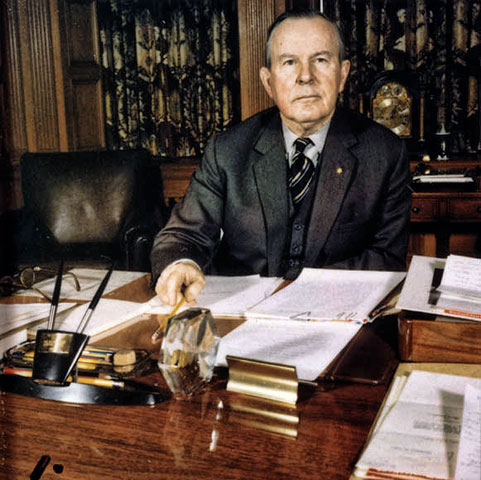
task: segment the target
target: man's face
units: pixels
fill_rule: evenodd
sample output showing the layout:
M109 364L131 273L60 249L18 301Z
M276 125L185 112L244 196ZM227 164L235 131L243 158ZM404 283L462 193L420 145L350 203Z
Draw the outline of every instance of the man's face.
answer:
M338 94L343 91L350 67L349 61L345 60L340 64L337 38L334 26L321 17L305 19L287 19L274 30L271 40L271 69L263 67L260 72L262 82L268 94L279 108L283 122L297 135L308 135L316 131L330 120L334 112Z

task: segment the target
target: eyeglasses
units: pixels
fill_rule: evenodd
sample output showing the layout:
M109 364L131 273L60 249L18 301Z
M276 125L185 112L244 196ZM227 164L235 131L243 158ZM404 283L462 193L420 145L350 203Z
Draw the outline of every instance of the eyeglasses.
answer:
M57 271L50 269L37 266L28 266L23 268L18 272L12 276L6 276L0 279L0 293L3 295L11 295L19 289L30 289L37 292L50 302L52 301L50 297L38 288L34 286L38 278L38 274L42 272L48 275L56 275ZM80 292L81 288L80 283L77 276L72 272L65 272L64 275L70 275L74 281L76 290Z

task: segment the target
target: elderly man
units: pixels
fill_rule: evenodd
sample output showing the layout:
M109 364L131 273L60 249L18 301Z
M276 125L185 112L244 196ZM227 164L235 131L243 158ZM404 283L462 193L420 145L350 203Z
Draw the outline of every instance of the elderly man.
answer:
M336 106L338 94L343 91L350 67L349 61L345 59L342 38L336 25L317 11L283 13L269 29L266 50L266 66L260 70L261 81L276 107L263 111L211 139L182 203L176 206L167 225L156 237L151 255L154 281L160 275L156 283L156 292L164 303L174 305L184 296L188 302L193 301L205 284L204 271L227 275L257 274L295 278L304 266L353 269L404 270L407 249L410 196L408 164L403 142L387 129L356 113L343 110Z

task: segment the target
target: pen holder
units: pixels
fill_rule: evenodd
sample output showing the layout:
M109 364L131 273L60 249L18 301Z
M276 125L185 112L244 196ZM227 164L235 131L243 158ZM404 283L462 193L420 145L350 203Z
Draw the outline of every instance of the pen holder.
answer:
M32 378L34 382L49 385L62 386L68 384L68 378L76 364L90 337L84 334L55 330L44 330L37 330L33 367Z

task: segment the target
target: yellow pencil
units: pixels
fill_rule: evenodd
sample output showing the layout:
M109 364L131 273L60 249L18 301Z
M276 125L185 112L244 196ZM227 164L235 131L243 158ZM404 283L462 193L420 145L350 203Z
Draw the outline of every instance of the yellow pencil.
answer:
M161 337L170 318L173 317L184 304L186 301L185 297L182 297L182 298L176 305L168 315L165 319L162 320L159 326L152 335L151 339L153 343L156 343L160 337Z
M93 385L105 387L110 388L124 388L125 384L121 381L117 381L103 378L86 376L77 376L76 383L80 383ZM32 377L32 370L27 369L4 367L3 370L3 374L12 375L17 375L25 377ZM71 382L74 380L72 376L67 377L67 382Z

